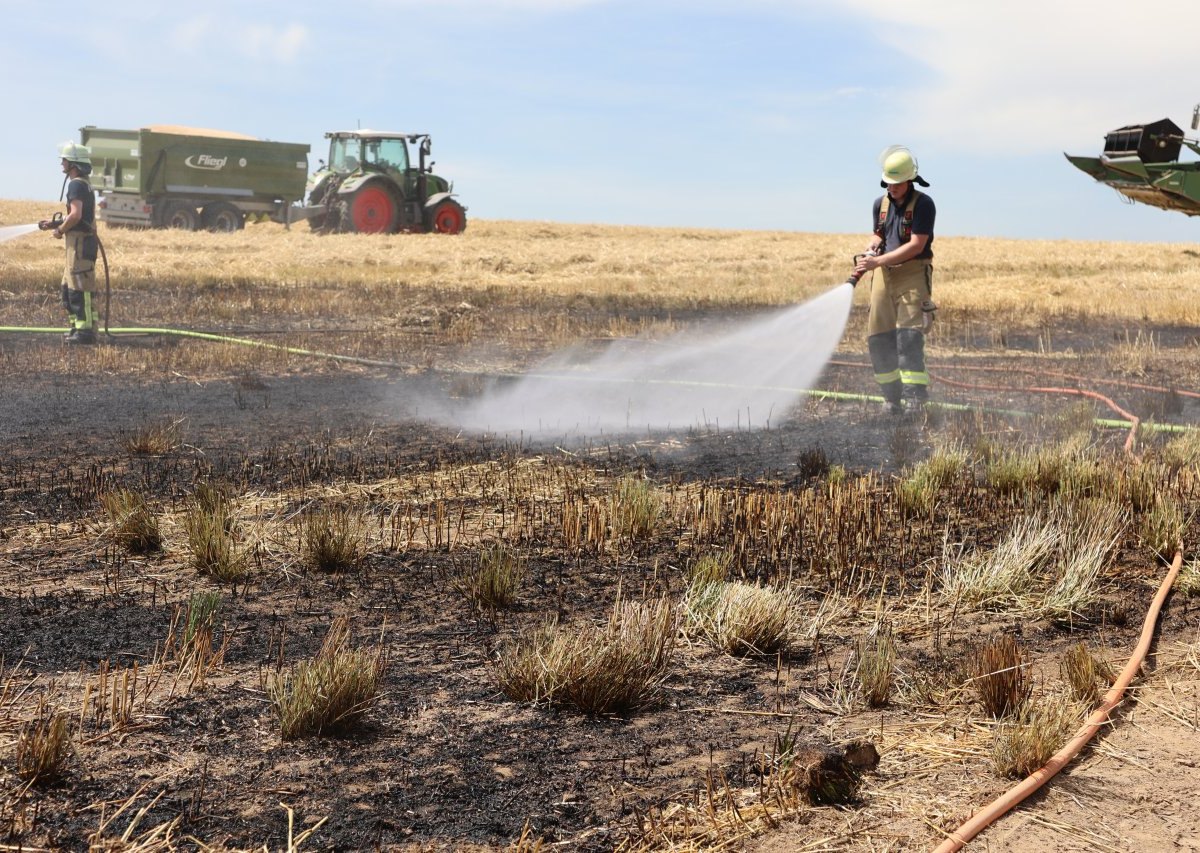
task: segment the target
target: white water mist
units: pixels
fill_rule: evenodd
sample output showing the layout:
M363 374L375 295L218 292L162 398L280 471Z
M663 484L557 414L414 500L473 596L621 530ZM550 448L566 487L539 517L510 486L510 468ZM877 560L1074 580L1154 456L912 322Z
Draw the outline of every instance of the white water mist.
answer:
M24 225L17 225L0 227L0 244L39 229L37 224L26 224Z
M443 415L443 419L466 429L502 433L543 433L589 435L686 428L762 428L779 421L815 383L843 335L853 295L851 285L841 285L808 302L731 326L711 326L658 341L618 340L601 353L581 358L577 351L557 355L524 376L504 384L496 384L463 409Z

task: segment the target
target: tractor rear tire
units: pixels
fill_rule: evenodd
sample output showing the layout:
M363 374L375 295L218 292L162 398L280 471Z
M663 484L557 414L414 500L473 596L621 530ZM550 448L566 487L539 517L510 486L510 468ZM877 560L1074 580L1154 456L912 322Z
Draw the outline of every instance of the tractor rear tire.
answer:
M381 183L373 182L365 185L357 190L348 202L348 222L343 222L342 227L347 230L359 233L395 233L399 216L399 205L393 193Z
M201 220L204 227L210 231L224 233L231 233L245 228L245 215L235 206L228 202L217 202L205 206L201 213Z
M435 233L454 235L462 233L466 226L466 212L462 205L451 199L445 199L437 204L427 216L427 231Z
M175 229L189 231L196 231L200 225L200 217L195 207L189 204L181 202L173 202L168 204L162 215L161 222L162 227L169 229Z
M317 233L328 233L329 229L328 227L329 217L329 213L322 213L308 217L308 224L311 231Z

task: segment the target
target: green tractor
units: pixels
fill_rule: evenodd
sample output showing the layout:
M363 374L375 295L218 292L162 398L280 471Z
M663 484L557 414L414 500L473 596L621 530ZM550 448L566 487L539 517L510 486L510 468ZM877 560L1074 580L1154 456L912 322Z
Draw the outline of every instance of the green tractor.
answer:
M1106 134L1103 152L1099 157L1090 157L1066 155L1068 161L1100 182L1111 187L1132 202L1138 202L1169 210L1176 210L1192 216L1200 215L1200 161L1180 161L1181 148L1186 147L1195 154L1200 155L1200 142L1185 137L1182 130L1168 118L1150 124L1125 126ZM1191 126L1193 131L1200 128L1200 104L1194 110Z
M429 160L431 141L428 134L391 133L367 130L329 132L324 135L330 140L329 158L308 181L307 204L303 213L313 230L324 233L337 232L366 233L427 232L458 234L466 228L466 208L452 197L450 182L432 173L433 162ZM410 157L410 144L418 151L415 167Z

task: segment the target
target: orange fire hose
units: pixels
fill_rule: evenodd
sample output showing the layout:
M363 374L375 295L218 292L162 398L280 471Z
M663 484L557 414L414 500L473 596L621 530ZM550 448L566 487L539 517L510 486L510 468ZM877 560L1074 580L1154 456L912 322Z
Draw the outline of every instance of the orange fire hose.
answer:
M943 365L942 369L1013 373L1014 372L1055 377L1085 383L1092 383L1108 385L1124 388L1168 394L1174 394L1185 397L1200 399L1200 392L1139 383L1121 379L1086 377L1059 371L1053 371L1034 368L987 366L983 365L949 365Z
M1091 398L1103 403L1130 423L1131 427L1124 445L1125 452L1129 455L1133 456L1133 448L1140 425L1140 419L1120 406L1110 398L1097 392L1078 388L1029 386L999 386L961 382L948 379L938 374L938 381L949 386L972 390L994 391L1010 393L1039 393L1072 395ZM853 362L831 361L828 363L843 366L863 367L867 366ZM985 366L975 366L958 369L997 370L1005 369ZM1083 381L1090 381L1084 378L1058 373L1047 374ZM1170 389L1152 389L1165 391ZM1191 394L1191 392L1176 392L1183 393ZM1032 371L1038 374L1042 371Z
M1112 399L1094 391L1076 388L1024 386L1019 387L997 386L958 382L939 376L938 381L949 386L977 390L1009 392L1025 392L1072 395L1086 397L1102 402L1115 412L1130 422L1131 428L1124 445L1125 453L1132 455L1133 447L1140 424L1140 419L1115 403Z
M1065 745L1042 767L978 812L953 832L935 849L934 853L953 853L960 850L970 840L1040 788L1073 759L1108 720L1110 711L1120 703L1126 689L1139 670L1149 649L1162 605L1182 566L1183 552L1180 544L1167 574L1160 586L1148 610L1138 644L1128 662L1100 704L1073 738Z
M1086 377L1061 371L1047 370L1039 368L985 365L966 365L947 363L942 365L941 370L1014 373L1022 373L1043 376L1050 376L1082 383L1092 383L1167 394L1174 394L1189 398L1200 399L1200 392L1134 382L1128 380L1097 377ZM870 368L869 364L849 361L831 360L829 364L840 366Z

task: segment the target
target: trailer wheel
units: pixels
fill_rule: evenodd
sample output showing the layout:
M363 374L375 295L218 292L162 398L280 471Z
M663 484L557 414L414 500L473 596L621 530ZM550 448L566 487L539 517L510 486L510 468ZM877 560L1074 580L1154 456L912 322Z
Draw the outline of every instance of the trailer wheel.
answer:
M204 206L201 215L201 222L208 231L227 233L238 231L245 227L245 214L230 202L217 202Z
M454 235L462 232L466 226L466 210L458 203L449 198L438 203L427 217L427 230L431 232Z
M200 218L196 210L193 206L180 202L169 203L162 216L162 227L190 231L196 231L200 224Z
M391 233L395 231L399 210L394 196L383 186L377 183L370 183L359 189L353 196L349 204L349 212L354 231L360 233Z

